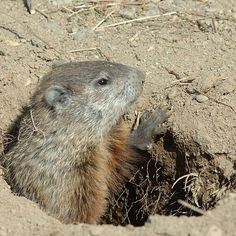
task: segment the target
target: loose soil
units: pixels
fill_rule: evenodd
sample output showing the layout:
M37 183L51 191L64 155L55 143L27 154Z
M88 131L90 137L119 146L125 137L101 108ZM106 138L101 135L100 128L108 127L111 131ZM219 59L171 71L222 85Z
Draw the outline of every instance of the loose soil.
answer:
M170 116L166 124L167 132L156 139L148 152L143 153L143 160L133 178L129 180L118 194L111 199L106 213L102 218L101 225L64 225L46 214L34 203L22 197L16 196L11 192L3 177L0 178L0 235L136 235L235 235L236 225L236 76L236 2L232 0L181 0L125 1L33 0L34 14L29 14L21 0L0 0L0 113L0 152L4 153L4 146L10 138L8 130L25 105L43 75L49 71L52 65L71 61L94 60L109 60L137 67L146 72L147 76L143 93L136 106L126 117L126 121L131 125L142 110L153 110L160 106L170 110ZM118 22L124 22L119 25L111 25Z

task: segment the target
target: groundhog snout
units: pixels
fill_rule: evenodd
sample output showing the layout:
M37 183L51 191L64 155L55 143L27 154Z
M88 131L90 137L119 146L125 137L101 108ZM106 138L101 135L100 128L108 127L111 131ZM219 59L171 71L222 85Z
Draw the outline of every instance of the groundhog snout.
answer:
M128 79L125 84L125 88L124 93L125 95L132 104L141 94L143 90L143 85L145 81L145 74L141 71L137 69L133 69L129 71Z
M142 87L145 81L145 77L146 77L145 73L137 69L136 68L133 76L136 78L133 78L137 81L135 82L141 84Z
M129 79L130 79L132 83L136 84L136 86L143 86L143 85L145 81L145 73L137 69L133 69L130 73L129 75Z
M136 70L136 75L139 80L141 83L143 85L145 81L145 77L146 77L144 72L140 71L141 70Z

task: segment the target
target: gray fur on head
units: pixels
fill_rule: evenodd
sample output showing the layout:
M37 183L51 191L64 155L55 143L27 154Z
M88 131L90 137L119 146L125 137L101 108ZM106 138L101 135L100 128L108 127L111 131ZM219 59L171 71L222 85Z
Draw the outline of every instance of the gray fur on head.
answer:
M41 102L41 106L47 105L52 111L56 120L63 119L64 123L67 121L70 125L74 124L76 131L80 126L84 127L80 132L87 134L85 135L93 136L96 140L104 135L115 124L142 92L142 83L144 79L144 74L138 70L131 67L115 63L100 61L96 61L92 62L85 62L65 64L54 68L51 73L44 77L40 85L33 98L32 105L33 105L41 100L37 98L42 92L44 95Z

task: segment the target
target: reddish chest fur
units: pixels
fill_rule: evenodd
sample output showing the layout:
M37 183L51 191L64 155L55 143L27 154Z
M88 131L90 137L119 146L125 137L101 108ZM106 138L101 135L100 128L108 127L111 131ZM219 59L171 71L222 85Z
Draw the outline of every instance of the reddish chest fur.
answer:
M120 122L116 127L112 129L108 135L101 144L97 148L89 160L94 162L96 167L94 170L89 170L89 177L79 188L84 188L84 193L87 199L82 202L78 202L79 206L83 206L86 208L83 210L84 214L80 215L82 214L81 208L78 212L78 217L80 222L90 223L97 222L106 209L106 202L108 197L113 193L117 192L122 184L125 178L130 177L132 167L130 163L133 155L131 151L128 146L128 140L129 130Z

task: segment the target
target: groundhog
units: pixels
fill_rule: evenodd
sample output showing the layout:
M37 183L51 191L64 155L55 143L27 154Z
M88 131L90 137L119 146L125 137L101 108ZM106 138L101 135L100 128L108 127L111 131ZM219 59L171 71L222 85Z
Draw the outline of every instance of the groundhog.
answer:
M165 121L165 113L159 110L150 115L146 113L140 125L131 135L129 129L124 125L122 117L141 94L145 76L141 71L125 65L102 61L85 61L87 62L69 63L55 67L41 81L32 97L30 105L24 112L20 121L17 141L11 147L4 156L2 162L5 172L5 177L14 192L35 202L50 215L55 217L64 223L98 223L101 216L106 209L107 201L112 193L117 192L127 178L131 177L132 171L138 159L138 150L145 150L151 142L153 137L161 130L157 126Z

